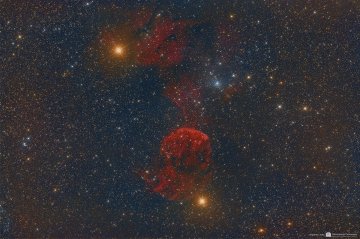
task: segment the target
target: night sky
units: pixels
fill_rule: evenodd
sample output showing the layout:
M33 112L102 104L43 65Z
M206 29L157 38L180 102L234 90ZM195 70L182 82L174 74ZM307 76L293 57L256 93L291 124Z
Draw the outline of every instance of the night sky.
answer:
M262 0L225 1L221 0L132 1L128 0L45 0L0 0L0 238L297 238L319 238L308 235L327 232L360 234L360 2L356 0Z

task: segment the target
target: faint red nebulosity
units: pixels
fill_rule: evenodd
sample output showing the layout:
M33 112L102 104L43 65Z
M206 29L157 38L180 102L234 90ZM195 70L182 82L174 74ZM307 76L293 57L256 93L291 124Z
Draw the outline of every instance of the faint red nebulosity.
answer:
M153 172L146 171L140 174L142 177L149 186L153 192L157 193L170 200L183 200L192 198L197 193L207 186L212 177L213 162L211 158L211 147L209 137L200 131L192 128L179 128L168 135L164 138L161 144L160 153L161 166Z
M151 32L145 33L144 37L138 42L137 47L137 58L138 64L145 66L156 66L162 68L172 67L178 65L183 61L184 57L184 53L185 49L188 44L188 38L186 32L187 28L192 24L192 21L182 20L175 21L165 17L155 19L152 28L153 28Z
M152 10L148 8L136 10L127 14L128 20L121 25L110 28L104 28L99 37L98 43L89 49L92 55L97 50L100 65L107 70L115 71L120 68L134 68L134 66L143 67L156 67L162 69L172 69L182 63L185 57L185 52L189 43L188 29L196 23L194 20L174 20L169 17L154 14ZM118 45L124 46L124 57L120 61L118 57L113 56L113 49Z
M202 119L201 107L202 103L200 86L198 86L195 80L188 75L182 75L180 81L173 81L168 83L165 88L164 95L168 98L180 109L185 120L185 124L188 126L196 126Z
M233 97L237 95L241 90L242 89L240 84L236 85L231 85L224 89L223 92L223 100L226 102L230 101Z

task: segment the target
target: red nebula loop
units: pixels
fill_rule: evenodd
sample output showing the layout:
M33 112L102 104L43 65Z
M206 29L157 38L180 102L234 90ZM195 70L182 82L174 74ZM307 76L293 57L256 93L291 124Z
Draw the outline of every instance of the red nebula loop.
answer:
M155 170L155 173L142 173L141 176L150 187L152 191L157 193L170 200L184 200L193 197L195 193L200 191L207 186L211 179L212 178L213 162L211 158L211 147L209 137L200 131L192 128L179 128L168 135L162 140L160 151L160 157L162 165L160 169Z

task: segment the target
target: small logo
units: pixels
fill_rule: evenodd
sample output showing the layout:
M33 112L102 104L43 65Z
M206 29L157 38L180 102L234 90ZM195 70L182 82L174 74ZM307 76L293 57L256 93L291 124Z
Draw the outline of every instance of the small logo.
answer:
M309 234L309 236L314 237L318 237L335 238L358 238L358 235L353 233L336 233L326 232L325 234L323 233L314 234L314 233Z

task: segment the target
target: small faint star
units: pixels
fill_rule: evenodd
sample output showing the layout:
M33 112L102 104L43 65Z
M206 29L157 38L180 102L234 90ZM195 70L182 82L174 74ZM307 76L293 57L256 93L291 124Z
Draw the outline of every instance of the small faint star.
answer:
M327 152L331 150L332 147L331 146L327 146L326 148L325 146L325 151L327 151Z

